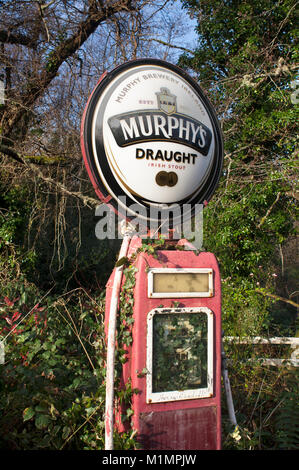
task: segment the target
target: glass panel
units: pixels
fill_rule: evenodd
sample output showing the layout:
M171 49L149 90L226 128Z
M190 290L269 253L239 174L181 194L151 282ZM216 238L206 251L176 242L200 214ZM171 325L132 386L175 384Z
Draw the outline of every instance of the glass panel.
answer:
M153 293L162 293L185 292L209 292L209 273L153 273Z
M152 392L180 391L203 388L207 388L207 340L208 318L206 313L198 312L192 313L155 314L153 318L153 375Z

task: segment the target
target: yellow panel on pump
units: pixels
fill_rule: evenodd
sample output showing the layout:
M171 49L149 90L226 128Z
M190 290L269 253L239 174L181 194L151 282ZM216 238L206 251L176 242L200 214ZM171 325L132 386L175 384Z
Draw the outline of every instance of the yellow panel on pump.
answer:
M160 269L153 269L149 271L149 297L171 297L176 296L187 297L191 296L200 297L210 297L213 293L213 274L211 269L199 269L164 268Z
M177 292L208 292L209 288L209 273L155 273L153 278L153 282L154 292L170 292L168 293Z

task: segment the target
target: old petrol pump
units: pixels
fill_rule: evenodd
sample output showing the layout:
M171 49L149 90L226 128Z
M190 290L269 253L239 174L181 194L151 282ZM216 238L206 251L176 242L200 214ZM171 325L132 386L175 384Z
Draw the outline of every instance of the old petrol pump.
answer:
M140 391L133 395L133 428L138 431L137 438L143 449L183 450L204 449L221 449L221 418L220 395L221 365L221 292L219 268L215 256L211 253L203 252L197 255L194 251L158 250L154 256L143 253L138 256L134 265L137 269L134 293L133 324L133 341L128 353L128 360L123 367L123 379L125 384L130 377L133 388ZM107 285L106 308L108 322L113 280L113 274ZM130 255L138 246L139 240L132 240L129 251ZM116 422L120 430L124 429L119 421Z
M142 225L152 232L153 224L158 234L172 208L185 209L179 214L169 216L172 227L181 227L182 218L192 219L196 211L196 206L207 202L214 192L221 174L223 155L222 137L214 110L198 85L182 70L171 64L153 59L141 59L124 64L101 78L90 97L83 115L81 131L81 147L88 174L100 199L128 223ZM142 235L125 232L119 258L129 260L134 259L135 275L132 344L127 350L127 359L122 368L123 384L129 380L138 393L133 395L133 409L132 424L142 448L168 450L221 449L221 418L220 395L221 363L221 285L218 265L213 253L198 252L198 247L180 250L173 240L154 253L141 251ZM106 449L113 450L113 426L122 431L124 426L120 419L121 412L114 407L113 389L116 331L119 294L124 282L123 267L121 262L113 271L107 284L106 299L107 361L106 390ZM184 240L179 240L178 245L184 245Z

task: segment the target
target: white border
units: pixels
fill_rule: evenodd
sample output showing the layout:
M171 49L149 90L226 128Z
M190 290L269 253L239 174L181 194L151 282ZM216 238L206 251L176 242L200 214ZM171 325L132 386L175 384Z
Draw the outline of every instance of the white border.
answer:
M208 297L213 297L213 269L209 268L150 268L148 272L148 298L185 298ZM209 287L207 292L164 292L160 293L154 292L153 282L153 278L155 273L175 273L173 274L182 273L209 273Z
M214 318L213 313L208 307L196 307L194 308L177 308L173 309L165 308L158 308L150 311L147 316L147 322L146 367L147 371L146 380L146 403L154 403L175 401L211 397L213 394L213 361L214 341L213 328ZM207 376L207 382L208 386L205 388L193 389L181 391L153 392L152 389L153 361L153 317L157 314L170 314L172 313L192 313L196 314L201 313L208 315L208 330L207 334L208 344L207 359L208 363Z

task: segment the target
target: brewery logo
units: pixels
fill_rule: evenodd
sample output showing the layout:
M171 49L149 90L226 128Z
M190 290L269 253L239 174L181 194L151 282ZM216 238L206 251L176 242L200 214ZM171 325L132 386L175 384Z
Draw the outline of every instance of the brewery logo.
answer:
M127 218L128 210L132 217L147 210L146 223L150 221L150 209L154 207L163 211L175 205L182 206L187 204L191 207L190 212L191 218L195 205L209 200L214 191L220 177L223 158L222 138L215 112L197 83L178 67L163 61L152 59L140 59L119 66L100 80L89 99L83 116L81 130L81 146L88 173L97 193L102 200L118 212L125 196L128 205L123 208Z
M156 93L158 102L158 107L163 111L168 114L173 114L176 110L176 96L171 94L168 88L164 88L162 87L159 92Z

